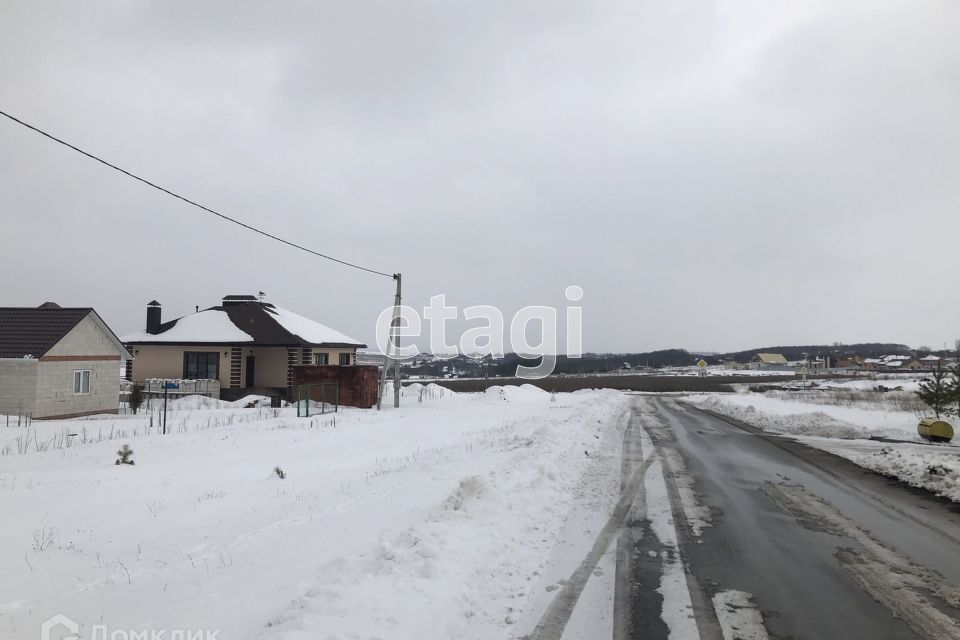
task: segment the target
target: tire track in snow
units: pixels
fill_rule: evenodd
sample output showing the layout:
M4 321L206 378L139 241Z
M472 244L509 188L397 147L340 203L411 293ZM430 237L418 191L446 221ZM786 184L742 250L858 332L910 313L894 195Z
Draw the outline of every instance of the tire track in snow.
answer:
M639 464L622 487L621 496L612 514L596 539L590 552L556 595L532 632L525 637L529 640L560 640L583 590L600 560L623 525L634 504L635 495L644 491L644 475L656 458L655 454L650 456ZM628 445L628 441L637 435L629 424L625 434L625 454L630 455L634 461L639 453L639 441Z

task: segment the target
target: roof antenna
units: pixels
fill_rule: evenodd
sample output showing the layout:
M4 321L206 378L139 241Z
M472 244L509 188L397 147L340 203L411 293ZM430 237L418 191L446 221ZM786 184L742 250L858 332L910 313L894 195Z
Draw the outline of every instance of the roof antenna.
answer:
M258 294L258 298L260 302L262 302L264 297L265 297L266 293L262 291L259 291Z

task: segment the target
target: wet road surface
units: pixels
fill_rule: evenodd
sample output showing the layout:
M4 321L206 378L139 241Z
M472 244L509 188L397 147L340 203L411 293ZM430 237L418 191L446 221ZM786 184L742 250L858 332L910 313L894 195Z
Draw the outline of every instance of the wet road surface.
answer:
M825 452L712 415L667 398L638 399L633 417L650 436L661 458L672 455L679 463L663 465L668 487L693 480L693 496L671 491L671 501L697 629L701 638L928 639L960 638L960 514L955 506L872 473ZM641 535L634 531L619 551L628 566L617 570L625 579L617 588L635 603L620 628L620 638L667 638L667 630L657 622L659 602L651 595L656 567L651 567ZM686 520L694 501L710 510L709 523L697 537Z

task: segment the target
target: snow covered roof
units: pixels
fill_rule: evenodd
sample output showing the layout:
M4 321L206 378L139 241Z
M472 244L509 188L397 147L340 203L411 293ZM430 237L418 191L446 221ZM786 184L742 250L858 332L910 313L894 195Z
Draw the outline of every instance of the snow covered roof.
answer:
M161 325L161 332L157 334L151 334L145 331L136 332L123 337L123 341L129 343L146 342L179 343L211 343L254 342L254 337L239 329L231 320L227 312L217 308L211 308L178 319L169 324L170 326L164 329L165 325Z
M931 354L920 358L921 361L926 361L937 362L942 360L942 358L943 357Z
M905 361L910 359L910 356L902 355L887 355L882 358L882 362L886 363L890 363L896 361Z
M309 346L361 348L366 346L359 341L322 324L288 310L255 299L240 301L232 300L223 306L213 307L161 324L158 331L154 333L139 331L123 337L125 344L238 344L262 346Z
M765 364L786 364L787 362L786 358L781 354L767 353L758 353L753 358L754 362L759 362Z

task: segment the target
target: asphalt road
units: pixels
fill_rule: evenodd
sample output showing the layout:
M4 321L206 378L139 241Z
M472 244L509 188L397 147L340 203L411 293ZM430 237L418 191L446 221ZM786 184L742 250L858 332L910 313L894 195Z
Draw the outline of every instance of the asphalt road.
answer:
M677 535L679 562L685 573L695 631L702 640L825 639L889 639L960 640L960 513L956 506L867 471L827 453L711 415L668 398L638 398L624 439L624 490L637 490L628 481L645 457L638 449L637 435L647 434L662 465ZM665 555L662 544L653 536L641 505L620 522L614 625L614 638L668 638L669 626L661 618L664 596L659 589ZM701 529L692 522L705 507L709 512L709 524Z

